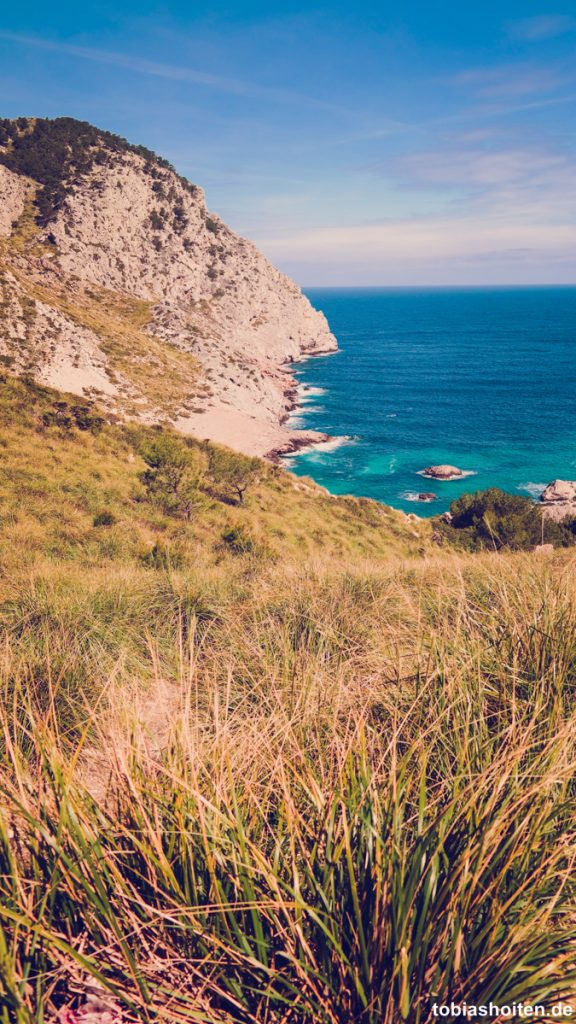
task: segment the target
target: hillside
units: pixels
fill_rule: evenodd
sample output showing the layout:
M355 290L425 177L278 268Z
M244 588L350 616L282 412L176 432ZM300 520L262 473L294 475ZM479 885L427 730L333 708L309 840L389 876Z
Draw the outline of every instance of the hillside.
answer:
M122 416L172 423L182 432L229 443L249 454L262 454L291 440L280 425L292 403L294 383L286 365L300 357L337 348L323 315L314 310L295 284L271 266L251 243L237 236L216 215L207 212L202 189L179 176L170 165L147 150L70 118L43 120L23 118L0 122L0 216L1 360L14 371L27 373L46 384L99 400Z
M5 565L38 565L44 558L90 564L112 561L177 568L193 568L201 554L206 565L243 553L242 545L222 541L233 530L244 538L245 553L258 560L325 557L396 558L424 551L429 544L430 525L367 499L333 497L312 481L292 476L274 465L176 434L167 428L109 422L105 412L92 404L4 373L0 378L0 414L1 448L0 502L2 521L0 553ZM163 487L143 480L143 475L155 473L152 453L165 443L169 458L160 470ZM187 456L194 474L187 493L168 476ZM97 525L103 514L112 521Z
M271 465L156 427L108 422L108 414L88 402L7 375L0 383L0 686L0 1020L5 1024L323 1024L433 1022L432 1001L555 1003L576 998L574 911L574 688L576 657L574 557L570 552L475 555L446 552L429 544L428 526L368 501L335 498Z

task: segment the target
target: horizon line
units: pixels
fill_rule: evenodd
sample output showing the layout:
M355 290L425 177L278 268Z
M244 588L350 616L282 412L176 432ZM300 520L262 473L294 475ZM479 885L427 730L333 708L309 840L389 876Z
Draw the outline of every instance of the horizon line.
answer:
M354 284L346 285L314 284L300 284L299 286L302 290L311 289L336 290L407 290L428 289L432 290L449 289L489 289L500 290L515 289L576 288L576 281L572 282L556 283L543 282L539 283L516 283L512 282L500 284L490 283L460 283L430 284L426 283L412 284Z

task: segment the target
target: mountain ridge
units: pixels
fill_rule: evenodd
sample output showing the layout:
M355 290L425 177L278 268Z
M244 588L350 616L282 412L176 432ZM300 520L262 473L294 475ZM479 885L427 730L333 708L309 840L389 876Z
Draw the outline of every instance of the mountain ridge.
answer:
M337 344L322 313L314 310L297 285L273 267L251 242L236 235L218 216L207 211L202 189L180 177L169 163L151 152L75 119L28 120L0 121L0 281L3 325L0 331L0 360L14 372L25 373L51 386L97 399L117 415L169 423L182 432L210 438L258 456L307 440L282 426L294 400L294 381L288 366L301 357L336 350Z

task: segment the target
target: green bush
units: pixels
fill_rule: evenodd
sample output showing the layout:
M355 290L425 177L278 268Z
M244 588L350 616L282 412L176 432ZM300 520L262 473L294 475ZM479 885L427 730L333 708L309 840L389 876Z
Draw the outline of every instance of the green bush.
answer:
M93 527L106 527L114 525L116 521L116 517L110 511L104 510L96 515L93 520Z
M472 550L493 549L529 550L542 543L550 543L557 547L566 547L576 543L576 521L572 520L557 523L548 518L543 518L543 509L528 498L509 494L497 488L491 488L485 491L462 495L450 505L451 522L442 524L441 531L459 546Z
M99 433L105 424L105 418L95 412L91 403L71 406L65 401L52 402L50 409L42 413L41 418L44 427L56 426L67 431L77 428L82 431L89 431L94 434Z

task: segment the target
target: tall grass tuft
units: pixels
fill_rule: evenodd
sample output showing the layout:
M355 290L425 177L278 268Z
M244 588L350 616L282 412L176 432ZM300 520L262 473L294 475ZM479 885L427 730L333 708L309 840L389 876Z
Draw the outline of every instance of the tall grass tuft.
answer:
M572 562L493 557L455 559L369 572L290 569L290 590L278 588L287 568L249 577L231 601L205 614L205 602L149 597L166 611L159 646L149 629L145 701L139 713L124 705L128 675L111 671L99 715L86 708L70 727L49 709L60 699L49 676L41 702L29 684L26 647L7 645L1 664L2 678L10 680L1 714L0 913L0 1022L44 1022L94 982L110 992L128 1021L258 1024L419 1024L433 1020L432 1003L547 1003L576 998L575 837L576 732L573 705L576 662L576 622ZM118 634L104 630L111 604L91 595L95 649L115 655ZM124 618L124 665L143 647L141 611Z

